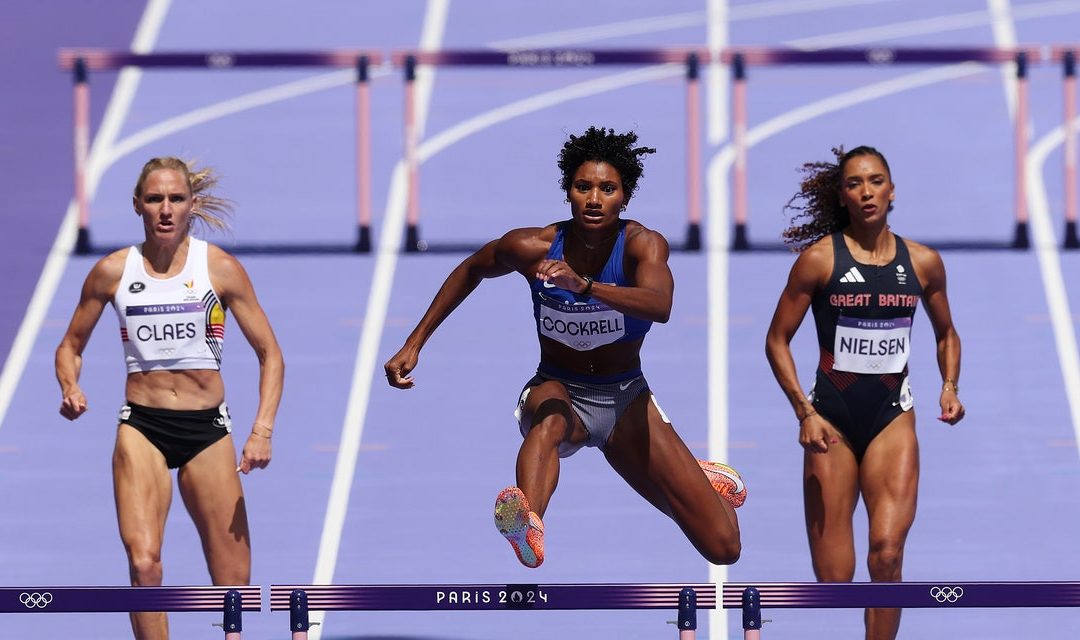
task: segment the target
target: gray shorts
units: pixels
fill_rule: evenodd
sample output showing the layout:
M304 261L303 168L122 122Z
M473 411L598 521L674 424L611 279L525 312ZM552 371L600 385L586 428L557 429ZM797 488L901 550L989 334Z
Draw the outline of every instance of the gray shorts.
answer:
M569 394L572 407L582 421L588 434L586 442L578 444L567 442L560 443L559 457L568 457L584 446L597 447L603 449L614 428L615 424L633 400L649 390L648 383L642 375L619 382L597 384L570 380L539 372L528 381L521 392L514 415L518 422L521 433L524 437L531 426L521 423L522 410L533 387L548 381L557 381L563 384Z

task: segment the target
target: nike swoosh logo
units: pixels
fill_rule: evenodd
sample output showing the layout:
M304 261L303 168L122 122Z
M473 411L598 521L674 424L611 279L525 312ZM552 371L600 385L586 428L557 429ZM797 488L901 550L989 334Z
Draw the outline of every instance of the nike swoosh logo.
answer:
M633 381L632 380L627 382L619 384L620 391L625 391L632 383L633 385Z
M543 281L543 287L546 288L556 288L556 285L555 285L549 281Z

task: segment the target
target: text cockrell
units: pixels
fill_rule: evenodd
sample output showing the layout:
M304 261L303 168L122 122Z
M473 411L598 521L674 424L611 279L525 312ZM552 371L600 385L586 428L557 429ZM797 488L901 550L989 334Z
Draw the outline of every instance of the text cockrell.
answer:
M589 336L624 332L621 318L616 317L598 320L593 320L581 322L566 321L545 316L541 320L544 331L576 336Z

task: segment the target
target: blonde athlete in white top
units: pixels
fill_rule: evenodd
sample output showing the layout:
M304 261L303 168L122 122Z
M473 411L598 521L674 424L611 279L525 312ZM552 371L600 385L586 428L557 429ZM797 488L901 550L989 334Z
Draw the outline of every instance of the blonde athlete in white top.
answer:
M230 433L222 380L216 364L221 356L204 358L204 369L170 365L168 348L143 349L135 367L128 352L127 403L121 412L113 457L114 490L120 533L128 558L132 585L153 586L162 584L162 537L172 494L170 466L178 466L177 480L183 501L198 531L213 584L247 585L250 578L250 544L244 495L237 473L268 466L271 456L271 437L282 389L284 366L280 349L246 272L235 258L214 245L204 246L188 235L195 220L220 228L228 204L207 192L217 180L207 171L194 171L177 158L154 158L144 166L134 190L134 209L143 221L145 240L141 247L141 266L153 286L172 279L182 298L189 281L179 277L188 265L189 253L205 251L205 268L210 282L200 286L221 304L216 311L208 307L216 302L206 299L206 325L198 328L217 340L225 309L231 310L260 362L259 403L251 433L247 438L238 464ZM137 315L137 295L117 305L118 291L132 247L101 258L88 275L73 317L56 353L56 373L62 396L60 414L73 421L89 409L78 382L83 350L106 305L113 303L121 317L121 329L149 335L146 322L125 319ZM131 613L135 638L159 640L168 637L168 623L164 612ZM123 297L141 287L136 280L126 285ZM142 313L154 311L143 304ZM193 254L192 263L203 261Z

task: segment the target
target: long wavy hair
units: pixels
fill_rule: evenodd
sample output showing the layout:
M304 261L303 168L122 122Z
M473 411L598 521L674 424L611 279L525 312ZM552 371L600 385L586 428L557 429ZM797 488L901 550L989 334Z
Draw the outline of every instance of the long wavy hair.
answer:
M612 165L618 172L621 178L625 200L629 201L636 190L644 169L641 157L657 152L655 148L634 146L638 140L636 132L616 133L613 129L591 126L581 136L570 135L559 153L558 166L562 173L560 181L561 190L566 193L571 189L574 175L582 164L589 161L601 161Z
M882 163L891 179L891 172L887 161L882 153L870 146L858 146L845 153L842 146L831 149L836 158L835 162L820 161L804 163L800 170L803 175L799 190L789 201L783 209L796 211L791 220L791 225L782 234L785 243L795 251L800 252L818 240L846 227L850 221L849 213L840 200L841 183L844 167L848 161L856 157L871 155L877 157ZM893 210L890 202L889 211Z
M208 230L225 231L229 229L228 221L232 214L233 206L231 201L214 195L212 191L220 178L213 169L208 167L198 168L192 163L173 157L153 157L143 166L134 189L134 197L137 199L141 197L146 179L154 171L164 169L176 170L184 176L189 186L193 199L193 206L191 212L193 220Z

